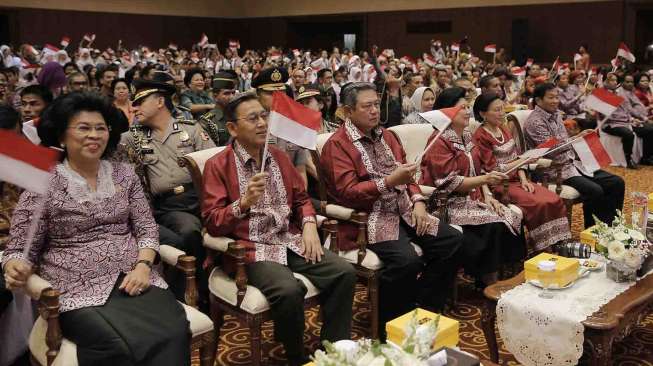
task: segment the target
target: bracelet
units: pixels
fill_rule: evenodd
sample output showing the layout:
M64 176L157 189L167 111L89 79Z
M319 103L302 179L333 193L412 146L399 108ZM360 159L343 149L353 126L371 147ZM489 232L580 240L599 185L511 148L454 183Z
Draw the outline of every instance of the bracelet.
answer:
M139 260L135 263L133 268L135 269L138 264L142 263L146 265L151 270L153 265L152 261L143 259L141 260Z

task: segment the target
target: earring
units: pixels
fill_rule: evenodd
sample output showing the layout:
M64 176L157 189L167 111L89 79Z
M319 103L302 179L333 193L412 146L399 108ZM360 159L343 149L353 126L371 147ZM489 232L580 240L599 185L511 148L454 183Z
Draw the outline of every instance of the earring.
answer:
M63 143L61 143L60 146L62 149L65 149L65 144Z

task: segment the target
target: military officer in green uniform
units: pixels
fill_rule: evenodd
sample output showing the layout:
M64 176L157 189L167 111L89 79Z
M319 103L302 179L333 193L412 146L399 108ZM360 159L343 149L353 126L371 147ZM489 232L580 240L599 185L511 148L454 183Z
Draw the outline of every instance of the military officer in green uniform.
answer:
M226 127L226 122L223 111L226 106L234 97L236 93L237 83L237 75L234 71L229 70L218 72L212 80L212 89L215 102L215 108L201 116L198 121L211 138L214 143L218 146L225 146L231 137Z
M285 84L288 81L289 75L286 69L282 67L274 67L262 70L252 82L252 87L256 88L257 95L261 104L266 110L270 111L272 105L273 93L279 91L286 93L292 98L292 92L289 92L289 86ZM309 150L272 135L271 134L268 142L285 151L288 155L291 161L304 180L307 185L307 165L310 158Z
M150 192L154 217L160 228L160 242L174 245L197 258L200 297L206 299L208 294L206 276L201 269L205 254L202 242L198 195L193 186L191 177L187 169L178 166L178 159L186 154L205 149L215 147L206 132L193 120L173 117L172 113L174 109L171 98L176 89L173 85L149 80L137 80L134 84L136 89L132 104L135 108L138 124L131 127L129 131L122 134L121 141L128 151L134 151L144 175L145 190Z

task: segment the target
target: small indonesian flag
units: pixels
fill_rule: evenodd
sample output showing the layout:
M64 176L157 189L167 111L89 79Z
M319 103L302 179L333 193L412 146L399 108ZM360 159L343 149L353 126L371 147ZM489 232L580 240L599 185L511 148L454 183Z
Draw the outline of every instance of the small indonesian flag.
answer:
M234 39L230 40L229 41L229 48L234 49L240 49L240 44L238 40L232 40Z
M276 51L272 51L270 55L270 59L273 61L277 61L281 60L282 56L281 52L274 50Z
M424 62L428 65L432 67L435 66L436 62L435 58L433 56L426 54L425 54L424 58Z
M511 73L515 76L519 77L523 77L526 75L526 71L525 68L524 68L516 66L511 68Z
M28 139L34 144L39 145L41 144L41 140L38 134L37 128L40 121L38 117L23 123L22 128L22 132L24 136Z
M558 144L559 140L553 137L538 145L533 149L527 151L520 155L520 158L525 158L538 159L545 155L551 148Z
M618 68L620 65L621 64L618 58L619 57L615 57L615 58L611 60L611 65L613 66L613 70Z
M0 130L0 180L5 181L36 193L43 194L47 191L52 170L59 160L59 152L53 149L35 145L21 136L13 132L5 130Z
M560 67L559 57L557 57L554 61L551 68L551 72L557 72Z
M489 44L484 47L484 52L489 53L496 53L496 44Z
M460 51L460 47L459 43L452 43L450 47L451 51L455 51L456 52Z
M301 55L301 51L298 49L293 49L293 55L296 57L300 57Z
M558 68L557 75L561 75L570 68L568 63L564 63Z
M178 48L177 44L173 43L170 43L168 46L169 49L177 51L175 50L178 50Z
M528 58L526 62L525 67L529 67L533 65L534 61L534 59L532 58Z
M462 106L458 106L456 107L447 108L436 110L434 110L422 113L419 113L420 116L430 123L437 129L440 131L442 131L448 127L454 117L462 108Z
M603 167L607 166L612 162L609 155L601 143L597 132L594 131L572 143L572 145L585 169L590 173L592 173Z
M586 98L585 102L585 106L590 109L599 112L605 116L609 116L618 108L620 104L624 102L624 98L621 97L610 92L604 88L597 88Z
M634 55L629 49L624 42L621 42L618 47L617 56L620 56L625 59L633 63L637 60L636 59Z
M96 36L95 34L88 34L88 33L83 36L84 41L91 42L95 40Z
M64 48L65 48L69 45L71 40L68 36L63 36L60 42L60 45Z
M39 55L39 51L31 45L27 45L26 48L26 50L30 53L35 56L37 56Z
M200 40L198 44L201 47L205 47L208 43L209 40L206 34L202 32Z
M308 108L293 100L282 92L274 92L272 106L268 124L270 134L311 150L316 150L317 135L320 129L322 117L320 112Z
M573 61L574 59L574 63L576 63L582 59L582 55L581 55L578 53L577 52L574 56Z

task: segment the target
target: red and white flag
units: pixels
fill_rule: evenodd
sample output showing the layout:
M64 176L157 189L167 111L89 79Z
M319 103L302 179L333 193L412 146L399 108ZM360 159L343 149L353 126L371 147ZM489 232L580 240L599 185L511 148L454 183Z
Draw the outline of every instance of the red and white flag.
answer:
M447 108L420 113L419 114L420 116L430 123L437 129L440 131L442 131L448 127L454 117L462 108L462 106L455 107Z
M617 69L620 65L621 63L617 56L611 60L611 64L613 67L613 71Z
M602 114L606 117L610 116L619 106L620 104L624 102L624 98L621 97L610 92L604 88L597 88L586 98L585 102L585 106L590 109L598 112Z
M532 58L528 58L526 62L525 67L529 67L533 65L534 61L534 59Z
M524 68L516 66L514 67L512 67L511 70L512 75L519 77L525 77L526 73L526 72L525 68Z
M86 33L88 34L84 34L83 39L88 42L91 42L95 40L96 36L95 34L90 34Z
M206 34L202 32L200 40L198 43L199 46L201 47L205 47L208 43L209 40Z
M234 39L230 40L229 41L229 48L235 50L240 49L240 44L238 40L232 40Z
M489 53L496 53L496 44L489 44L484 47L484 52Z
M576 53L573 58L574 63L576 63L582 59L582 55L581 55L578 53Z
M300 57L301 55L301 51L298 49L293 49L293 53L294 57Z
M269 133L273 135L310 150L315 150L317 140L317 136L320 129L322 117L320 112L310 109L295 101L282 92L274 92L273 99L268 125Z
M518 157L523 158L527 158L538 159L543 156L556 145L560 141L553 137L540 144L536 146L536 147L525 152Z
M71 40L68 36L63 36L60 42L60 45L64 48L65 48L69 45Z
M635 55L629 49L624 42L621 42L618 47L617 56L619 56L633 63L636 61Z
M174 51L178 50L178 48L177 44L173 43L169 43L168 48L172 50L176 50Z
M459 43L452 43L450 47L451 51L459 52L460 51L460 47Z
M53 149L33 144L29 141L21 136L13 132L5 130L0 130L0 180L5 181L23 188L34 193L43 194L47 191L52 170L59 160L59 152Z
M436 65L436 61L434 57L431 55L425 54L424 57L424 64L425 62L428 66L433 67Z
M594 131L572 143L572 145L585 169L590 173L592 173L603 167L607 166L612 162L609 155L601 143L597 132Z

